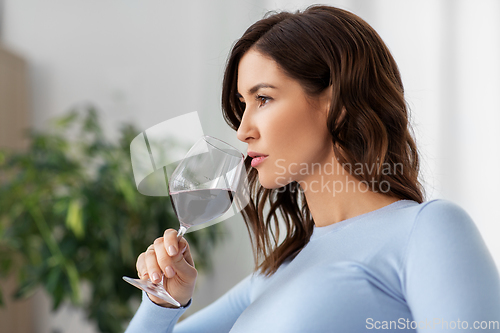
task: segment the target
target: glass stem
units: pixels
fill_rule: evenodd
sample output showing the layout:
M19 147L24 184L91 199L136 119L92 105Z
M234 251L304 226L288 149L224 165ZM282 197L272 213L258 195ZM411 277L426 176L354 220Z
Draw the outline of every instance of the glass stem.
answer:
M177 237L179 241L182 237L183 237L187 230L188 229L181 224L179 229L178 232Z

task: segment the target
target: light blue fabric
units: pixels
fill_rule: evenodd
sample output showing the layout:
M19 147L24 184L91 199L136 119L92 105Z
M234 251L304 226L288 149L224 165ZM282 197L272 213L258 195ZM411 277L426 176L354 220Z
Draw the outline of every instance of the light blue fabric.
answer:
M500 332L500 279L496 266L473 221L460 207L443 199L419 204L413 201L401 200L383 208L328 226L315 229L310 241L294 259L281 266L277 272L269 278L256 274L249 276L212 304L176 325L178 319L185 309L166 309L158 307L145 296L139 309L127 329L127 333L144 332L192 332L271 333L337 332L344 333L405 331L410 332L458 332L467 325L466 332Z

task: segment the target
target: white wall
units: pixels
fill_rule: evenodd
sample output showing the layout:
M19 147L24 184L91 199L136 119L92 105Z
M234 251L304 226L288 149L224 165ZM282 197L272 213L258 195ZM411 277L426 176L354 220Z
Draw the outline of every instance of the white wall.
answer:
M232 44L252 22L258 19L269 9L297 9L306 7L310 1L201 1L119 0L95 1L67 0L5 0L4 44L24 57L32 64L33 118L37 127L43 127L47 119L66 111L75 104L90 101L101 107L108 131L112 132L121 121L134 122L143 129L169 118L195 110L199 111L205 131L238 145L233 133L225 124L220 113L220 85L224 62ZM441 197L458 202L474 219L500 267L500 245L494 241L500 232L500 213L496 206L499 199L500 178L496 176L500 159L500 132L497 128L500 121L500 2L493 0L345 0L341 1L323 1L353 11L372 24L389 46L401 69L417 138L422 155L423 174L429 199ZM252 258L241 219L233 218L225 223L234 237L216 252L216 275L200 278L195 309L211 301L252 270ZM71 315L49 319L39 332L49 331L48 326L64 328Z

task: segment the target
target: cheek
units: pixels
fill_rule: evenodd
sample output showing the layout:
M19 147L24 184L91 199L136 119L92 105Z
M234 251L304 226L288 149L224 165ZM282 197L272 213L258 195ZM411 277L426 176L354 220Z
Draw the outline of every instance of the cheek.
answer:
M287 152L285 157L290 162L302 163L303 162L309 162L311 158L317 157L318 153L323 154L327 145L331 141L326 124L322 119L314 119L311 114L316 111L307 109L297 115L291 115L288 119L282 120L280 127L283 131L276 132L277 138L281 142L283 149L283 153Z
M282 151L287 153L280 156L287 161L282 163L286 168L286 175L281 175L288 178L288 182L292 180L297 181L313 173L313 167L317 168L317 163L322 164L331 155L332 149L331 137L327 129L326 125L309 123L305 120L302 125L284 144L288 147ZM277 168L274 170L284 173L282 168Z
M287 105L281 105L280 112L273 112L272 116L267 114L266 119L262 119L261 124L265 125L261 128L263 137L270 148L270 153L273 157L266 166L262 165L259 171L259 179L262 186L266 188L276 188L284 186L290 182L303 177L304 168L308 168L303 163L309 164L317 162L327 154L329 138L325 120L313 117L315 110L311 110L310 106L289 104Z

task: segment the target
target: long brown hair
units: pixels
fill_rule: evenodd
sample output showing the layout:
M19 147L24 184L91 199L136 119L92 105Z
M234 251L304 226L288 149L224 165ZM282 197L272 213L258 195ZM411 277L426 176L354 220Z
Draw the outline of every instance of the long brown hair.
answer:
M342 167L359 180L381 188L383 184L387 190L382 192L393 197L423 202L424 196L422 187L418 180L419 160L415 143L412 137L401 77L396 63L380 36L363 20L350 12L329 6L312 6L301 12L291 13L287 12L273 13L249 27L243 35L235 44L228 59L223 81L222 106L225 121L237 131L245 108L237 97L237 72L240 59L251 47L272 58L288 76L298 81L308 95L316 96L330 86L333 92L332 101L327 120L335 155ZM245 159L250 186L251 200L242 213L251 237L254 254L256 269L267 275L273 274L285 260L295 257L308 242L313 231L314 224L303 193L295 181L280 189L265 189L259 184L257 171L250 166L251 157ZM279 243L279 228L278 213L283 216L286 232L283 242ZM396 172L381 172L384 165L400 166ZM359 164L377 168L363 168L354 173L351 166ZM265 217L266 204L269 210Z

